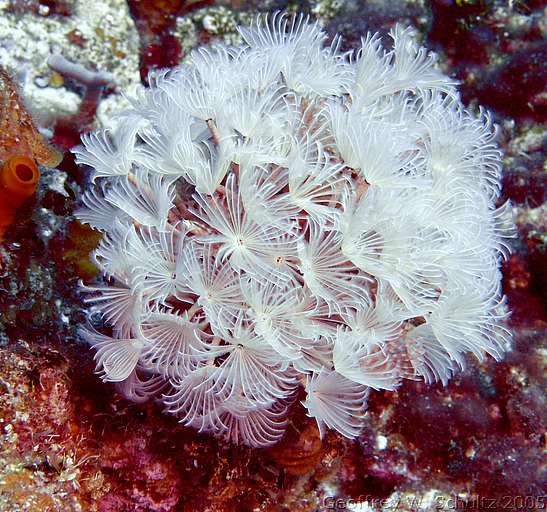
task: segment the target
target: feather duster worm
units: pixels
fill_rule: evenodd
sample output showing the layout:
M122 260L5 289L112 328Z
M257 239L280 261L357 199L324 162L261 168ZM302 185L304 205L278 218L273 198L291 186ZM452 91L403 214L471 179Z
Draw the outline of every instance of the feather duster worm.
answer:
M15 85L4 69L0 68L0 163L1 167L0 186L0 242L8 226L15 220L17 208L34 193L40 176L37 163L54 167L60 163L62 154L47 144L37 129L20 96Z
M278 13L238 29L245 42L238 48L220 46L192 51L187 64L151 77L149 89L140 90L113 128L83 135L82 146L73 149L78 163L93 167L92 184L76 217L105 234L92 257L108 279L104 284L84 287L88 301L112 328L105 333L83 327L81 336L94 347L98 373L134 401L156 396L183 424L236 443L262 448L279 442L287 427L289 407L298 399L318 425L317 442L330 428L351 439L363 431L367 398L371 390L396 390L406 378L446 384L471 352L481 361L487 353L499 360L510 345L511 334L502 323L507 314L500 284L500 266L508 251L508 238L514 236L509 202L499 208L501 161L490 117L482 110L478 117L465 110L452 81L434 68L435 57L415 44L411 31L397 26L390 34L392 44L384 49L378 35L366 35L357 54L341 53L339 37L325 47L328 35L304 15L291 17ZM281 463L297 472L305 469L293 459Z

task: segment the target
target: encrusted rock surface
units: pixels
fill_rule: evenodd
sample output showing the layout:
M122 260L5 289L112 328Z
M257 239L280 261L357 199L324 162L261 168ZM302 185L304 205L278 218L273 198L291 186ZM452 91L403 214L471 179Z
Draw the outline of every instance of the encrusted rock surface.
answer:
M348 47L357 45L364 31L387 30L397 21L417 27L426 44L440 53L442 69L462 81L462 98L471 106L481 104L491 110L500 128L500 140L505 156L504 197L512 199L519 233L512 256L504 267L504 287L513 313L509 323L515 334L514 348L501 363L469 361L469 368L446 387L408 383L396 393L371 393L368 427L357 442L349 443L331 432L321 443L314 423L295 408L287 436L279 445L267 450L253 450L227 445L179 426L174 418L164 415L155 404L135 405L123 400L93 374L93 353L75 338L75 328L86 319L76 288L78 279L90 280L96 272L86 256L99 238L70 217L87 177L67 153L57 170L42 168L42 183L35 201L24 209L0 249L0 511L140 511L247 511L386 510L544 510L545 385L546 323L544 292L546 286L545 127L539 123L545 116L545 33L547 29L541 2L461 1L321 1L304 5L332 32L344 33ZM287 7L282 1L187 2L168 0L82 2L78 1L0 0L0 62L22 82L24 93L39 122L54 134L58 121L77 112L82 92L80 85L61 82L44 64L50 52L60 50L68 59L115 74L116 86L131 87L151 69L177 64L194 45L210 43L217 38L237 43L234 27L259 11ZM95 123L104 123L110 107L120 108L118 89L106 90ZM64 151L87 126L69 125L73 132L54 138Z

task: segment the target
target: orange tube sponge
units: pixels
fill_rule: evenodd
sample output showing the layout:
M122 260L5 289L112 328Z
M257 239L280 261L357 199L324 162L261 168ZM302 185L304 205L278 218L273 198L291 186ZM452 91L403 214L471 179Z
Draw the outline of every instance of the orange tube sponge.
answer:
M63 155L45 141L36 126L30 114L27 110L15 84L6 71L0 67L0 213L0 243L8 226L15 220L17 208L35 192L38 180L40 175L37 164L55 167L61 162Z
M26 156L12 156L5 161L0 171L0 242L6 230L15 220L16 212L23 202L29 198L34 194L39 180L40 174L39 170L34 160Z

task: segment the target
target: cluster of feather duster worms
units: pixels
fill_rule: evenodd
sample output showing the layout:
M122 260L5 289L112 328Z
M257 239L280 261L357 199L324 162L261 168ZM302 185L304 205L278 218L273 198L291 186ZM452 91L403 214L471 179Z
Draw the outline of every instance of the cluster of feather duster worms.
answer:
M351 439L362 431L369 390L395 390L405 378L445 383L465 365L468 352L482 360L487 353L499 360L510 345L510 334L503 324L507 313L500 287L500 261L509 253L506 239L514 235L509 205L496 206L500 191L500 156L491 119L483 110L474 116L463 108L452 80L435 69L435 56L415 44L412 32L398 26L390 33L391 45L384 47L378 34L367 34L357 52L341 52L339 37L326 46L327 35L306 17L279 14L258 18L250 27L238 29L245 43L238 47L218 45L193 51L188 62L150 77L150 87L139 91L129 110L117 116L115 128L83 135L82 145L74 149L78 163L92 167L92 183L76 216L105 235L92 257L105 276L104 283L81 285L91 306L90 325L80 331L95 351L96 368L104 381L115 382L127 398L138 401L156 398L185 425L239 443L260 447L276 443L285 433L288 409L299 397L323 436L328 427Z

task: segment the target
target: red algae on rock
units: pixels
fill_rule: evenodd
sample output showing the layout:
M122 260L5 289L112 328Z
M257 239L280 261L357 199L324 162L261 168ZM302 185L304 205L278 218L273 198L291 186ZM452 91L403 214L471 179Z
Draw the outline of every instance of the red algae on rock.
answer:
M50 342L48 347L20 342L0 349L0 428L3 442L0 452L0 510L43 512L71 511L108 512L175 512L233 512L245 510L267 511L282 510L275 505L275 498L279 491L279 472L262 453L218 445L215 441L178 426L176 422L160 413L157 407L150 405L127 408L117 395L104 394L104 386L92 378L90 366L77 348ZM297 501L293 510L304 510Z
M215 0L128 0L128 4L131 15L135 21L141 43L140 62L140 73L142 82L147 83L149 72L153 70L177 65L183 57L181 45L177 38L172 33L175 27L177 18L194 10L213 4Z

